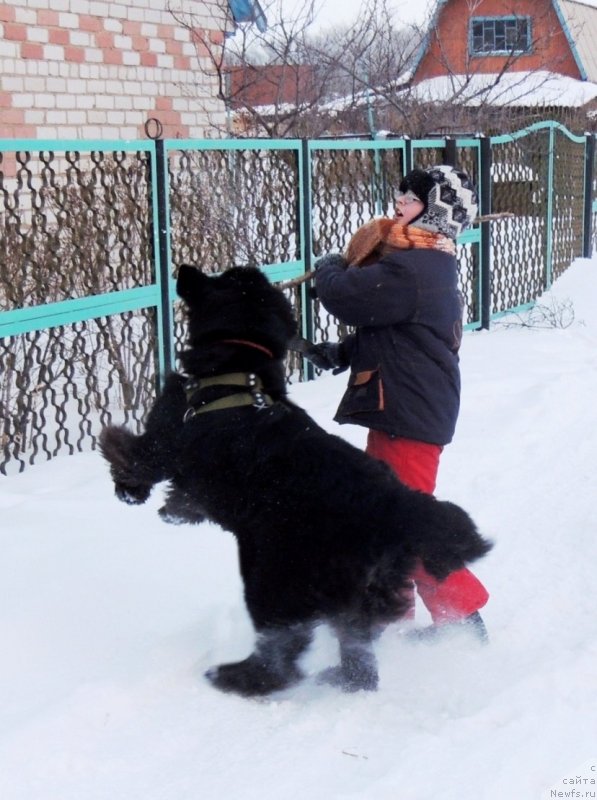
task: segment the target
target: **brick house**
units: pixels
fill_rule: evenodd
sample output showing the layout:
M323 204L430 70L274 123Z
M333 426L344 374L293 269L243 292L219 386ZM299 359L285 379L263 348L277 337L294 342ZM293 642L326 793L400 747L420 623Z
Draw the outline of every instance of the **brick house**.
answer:
M214 0L179 0L173 5L185 16L181 23L168 11L168 4L161 0L4 0L0 4L0 138L39 138L132 139L145 137L145 124L151 117L160 121L164 137L202 137L211 135L223 122L225 115L223 105L216 97L216 86L199 67L206 55L196 43L193 31L199 30L216 45L223 40L225 22L221 4Z
M241 108L245 105L254 106L265 106L279 104L298 104L302 102L313 102L315 97L314 82L314 70L311 65L279 64L272 64L265 66L247 64L242 66L232 67L227 69L228 83L227 95L229 95L231 109Z
M483 85L489 86L493 78L505 70L502 87L511 87L509 91L494 92L494 102L511 105L542 101L544 105L569 104L579 106L591 105L597 96L597 0L479 0L473 3L468 0L439 0L436 4L431 23L413 68L412 83L420 98L441 99L447 95L447 86L463 88L462 100L479 93ZM529 76L530 83L524 84L524 74ZM538 91L540 82L544 91Z

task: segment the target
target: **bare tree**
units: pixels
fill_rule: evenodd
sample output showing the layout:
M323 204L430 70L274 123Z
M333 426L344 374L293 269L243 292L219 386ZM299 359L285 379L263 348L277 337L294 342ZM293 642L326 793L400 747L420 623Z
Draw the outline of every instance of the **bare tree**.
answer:
M523 43L512 28L505 39L497 72L489 73L490 52L471 54L467 47L464 67L453 60L451 47L442 39L436 18L421 26L405 25L386 0L366 0L353 24L316 30L316 0L300 0L290 16L280 0L262 3L268 27L234 23L226 0L220 0L220 9L225 28L221 38L203 30L191 16L170 8L177 21L191 31L200 61L200 69L216 76L219 98L224 101L228 112L225 133L229 136L314 137L326 134L374 134L381 129L415 137L435 132L496 129L507 125L512 109L504 109L500 99L524 105L524 98L530 94L529 71L518 71L519 61L531 49L536 56L545 52L551 37L563 34L548 4L537 5L537 11ZM427 94L422 85L413 85L411 71L424 42L430 47L444 77L442 96ZM476 16L481 0L467 0L467 21ZM515 0L509 0L511 8L504 8L500 14L518 18ZM565 48L561 48L562 56L542 68L557 71L559 60L565 58ZM534 92L545 78L535 67Z
M517 116L516 125L520 125L522 113L531 116L536 101L530 99L530 95L547 88L551 73L556 73L567 57L567 45L557 48L549 47L554 37L566 38L549 4L535 3L536 9L530 27L521 17L516 0L510 0L509 5L500 9L500 16L513 20L511 27L499 32L503 39L499 46L500 57L497 61L490 42L484 43L482 37L478 37L476 52L465 46L464 70L454 59L452 46L442 38L437 18L428 27L428 46L432 51L444 77L442 93L434 95L422 86L412 86L401 94L396 111L401 115L406 101L410 111L411 135L419 135L444 129L471 130L506 129L511 119ZM463 21L468 30L469 22L480 10L481 0L466 0L467 14ZM521 60L533 52L535 67L523 71ZM512 114L512 105L523 108L528 97L528 105L524 112ZM388 110L393 108L394 102L391 96L384 96ZM473 50L476 30L472 30ZM554 49L559 50L559 56L553 56ZM455 35L463 36L459 30Z
M548 98L538 105L536 100L537 92L555 100L550 73L557 73L567 56L567 47L554 48L560 53L554 57L553 38L565 36L549 4L537 3L532 25L526 27L514 0L500 11L500 15L522 21L503 32L504 40L500 44L500 57L497 62L489 42L485 53L483 38L476 43L481 49L473 54L465 45L464 64L453 57L454 49L442 36L439 25L441 18L428 19L424 25L404 27L383 0L369 0L355 25L349 31L340 29L315 40L309 56L313 63L327 63L335 57L345 96L331 103L338 111L334 132L372 132L384 129L414 137L454 131L505 130L549 116L558 116ZM410 69L423 43L435 55L437 72L442 74L441 91L426 84L413 85ZM467 14L461 22L465 30L450 31L446 34L467 42L470 20L480 13L480 0L466 0ZM522 70L522 60L531 51L535 57L533 69ZM587 114L572 115L567 111L566 120L580 117L580 128L587 128Z
M301 0L291 17L285 14L281 0L272 0L262 5L267 21L267 29L262 31L252 24L234 23L226 0L219 0L225 27L223 39L215 38L197 24L192 14L177 11L171 4L170 10L179 23L190 30L200 61L200 69L216 76L219 98L225 103L228 113L226 133L230 135L263 135L279 138L290 136L315 136L325 129L325 112L320 110L315 114L329 94L330 67L315 65L306 60L308 33L315 18L315 0Z
M300 0L290 15L281 0L270 0L262 5L268 23L265 31L252 24L234 23L226 0L220 0L220 11L224 24L223 37L217 37L202 28L192 14L175 9L173 0L169 9L177 21L191 32L199 60L199 70L216 77L218 96L225 104L228 111L227 125L223 131L229 135L314 136L350 127L350 120L359 125L363 109L379 94L378 85L383 82L385 93L411 64L422 37L421 32L401 26L385 0L366 0L354 24L334 27L328 30L316 29L317 0ZM205 113L209 114L208 104L203 100ZM194 101L202 102L198 91Z
M411 67L424 38L423 28L405 26L386 0L366 0L354 24L347 27L338 27L310 37L307 43L307 56L311 63L324 65L333 80L327 85L333 96L328 99L326 108L335 113L334 129L340 132L373 131L380 127L381 120L374 120L391 98L393 107L401 112L402 120L400 126L403 130L408 116L408 101L402 109L398 91L409 83Z

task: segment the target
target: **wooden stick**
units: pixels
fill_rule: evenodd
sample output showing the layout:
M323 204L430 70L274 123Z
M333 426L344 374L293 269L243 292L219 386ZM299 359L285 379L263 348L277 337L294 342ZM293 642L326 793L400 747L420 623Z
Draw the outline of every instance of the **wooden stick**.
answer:
M502 219L508 219L516 217L516 214L509 212L502 212L498 213L483 215L476 218L475 222L484 222L497 220Z
M280 283L276 283L276 287L282 290L293 288L298 286L307 281L311 280L315 274L315 270L311 270L301 275L288 281Z

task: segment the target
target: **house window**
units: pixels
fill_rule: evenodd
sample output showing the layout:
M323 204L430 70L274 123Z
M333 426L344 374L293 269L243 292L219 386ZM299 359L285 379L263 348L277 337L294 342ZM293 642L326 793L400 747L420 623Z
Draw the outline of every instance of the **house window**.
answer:
M472 18L470 25L470 49L471 55L528 53L531 49L531 23L529 17L494 17L492 18Z

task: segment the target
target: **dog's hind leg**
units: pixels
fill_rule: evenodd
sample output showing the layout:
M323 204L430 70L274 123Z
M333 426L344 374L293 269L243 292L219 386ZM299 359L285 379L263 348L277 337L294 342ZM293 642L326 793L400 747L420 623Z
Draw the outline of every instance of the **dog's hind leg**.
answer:
M207 671L206 676L216 688L228 692L233 692L245 696L265 695L289 687L302 679L303 675L296 662L311 642L313 629L311 623L298 623L287 627L278 627L266 628L259 631L255 651L244 661L216 666Z
M356 623L345 620L336 620L333 626L339 642L340 658L340 665L324 670L318 677L318 682L340 687L345 692L355 692L361 690L375 691L378 687L378 677L377 662L373 647L373 642L377 634L369 624Z

